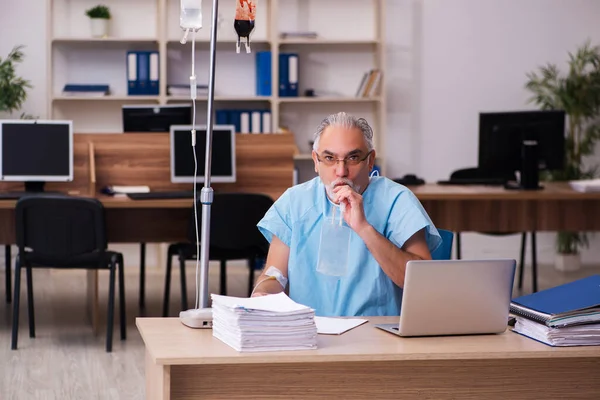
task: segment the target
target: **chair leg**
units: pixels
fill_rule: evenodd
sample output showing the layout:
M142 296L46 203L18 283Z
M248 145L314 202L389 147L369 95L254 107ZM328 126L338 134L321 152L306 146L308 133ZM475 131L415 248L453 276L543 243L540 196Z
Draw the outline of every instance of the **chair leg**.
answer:
M115 286L115 274L116 264L115 260L111 260L110 266L109 287L108 303L107 316L107 324L106 347L106 351L111 353L112 349L113 324L114 322L114 308Z
M5 280L6 302L10 304L12 296L11 289L12 291L11 274L11 245L5 245Z
M33 288L32 279L32 269L31 265L27 264L26 267L27 286L28 308L29 330L29 334L31 338L35 338L35 329L34 306Z
M17 349L19 322L20 291L21 271L20 261L18 255L15 262L15 283L13 305L13 315L12 332L11 349L15 350Z
M248 296L249 298L252 293L252 292L254 285L254 267L256 263L256 259L252 258L248 260L249 270L249 276L248 283L249 281L248 290Z
M145 308L145 270L146 248L146 243L140 243L140 269L139 292L139 308L142 312Z
M124 266L124 262L123 257L119 254L117 265L118 270L119 288L119 304L120 326L121 340L126 340L126 314L125 299L125 295Z
M519 270L518 285L518 289L521 290L523 285L523 280L525 265L525 259L527 240L527 232L523 232L522 235L521 240L520 259Z
M226 295L227 291L227 281L226 264L226 260L220 260L220 294L222 295Z
M184 252L180 252L179 257L180 264L181 286L181 303L182 311L188 310L187 291L186 279L185 262L185 257L183 253Z
M460 232L456 232L456 256L457 260L460 260L461 258L461 236Z
M166 271L165 282L164 294L163 303L163 312L162 316L167 318L169 309L170 292L171 278L172 262L172 258L174 255L172 252L172 247L170 246L168 250L167 259Z
M534 230L532 233L531 231L532 249L532 289L534 293L537 292L538 288L537 281L537 259L536 238L536 233Z

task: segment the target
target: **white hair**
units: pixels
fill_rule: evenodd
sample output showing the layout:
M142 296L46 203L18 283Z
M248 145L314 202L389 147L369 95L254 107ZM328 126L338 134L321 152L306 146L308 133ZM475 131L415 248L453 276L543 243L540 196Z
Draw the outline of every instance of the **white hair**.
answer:
M325 129L330 126L334 126L343 127L347 129L358 129L362 132L368 151L372 151L374 147L373 142L373 131L371 127L364 118L357 118L354 116L345 112L338 112L338 113L330 115L323 120L318 127L314 135L313 150L317 151L319 144L320 138Z

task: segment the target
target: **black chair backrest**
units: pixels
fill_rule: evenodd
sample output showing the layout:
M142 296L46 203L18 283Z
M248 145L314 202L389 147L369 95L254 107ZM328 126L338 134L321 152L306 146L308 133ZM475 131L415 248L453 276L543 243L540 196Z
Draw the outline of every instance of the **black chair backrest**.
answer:
M266 254L269 244L257 228L257 224L273 204L273 200L268 196L262 194L244 193L215 193L211 207L210 247L222 250L255 251ZM199 200L197 204L198 237L201 242L202 212L202 205ZM188 240L192 243L196 243L196 234L192 216L188 230Z
M16 241L19 249L29 248L38 255L53 258L62 258L106 250L107 246L107 240L105 227L104 210L102 203L96 199L62 195L33 195L20 198L16 204Z

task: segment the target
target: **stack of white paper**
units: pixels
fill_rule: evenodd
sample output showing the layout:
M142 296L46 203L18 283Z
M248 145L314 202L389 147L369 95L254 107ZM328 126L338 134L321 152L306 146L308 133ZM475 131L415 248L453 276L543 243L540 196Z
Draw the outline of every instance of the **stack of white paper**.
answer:
M600 179L591 179L587 180L578 180L570 181L569 183L572 189L579 192L600 192Z
M213 326L213 336L240 352L248 352L317 349L317 330L315 322L315 314L313 309L295 302L282 292L278 294L249 298L242 298L218 295L212 294Z
M560 328L553 328L522 317L517 316L514 331L549 345L554 346L571 346L600 345L600 324L590 324L576 325Z

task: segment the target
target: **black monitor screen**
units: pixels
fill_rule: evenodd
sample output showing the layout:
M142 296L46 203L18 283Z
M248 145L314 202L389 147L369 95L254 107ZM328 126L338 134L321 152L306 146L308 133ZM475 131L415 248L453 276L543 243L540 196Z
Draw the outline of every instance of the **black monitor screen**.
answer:
M2 122L0 126L1 132L1 155L0 176L5 180L12 180L65 181L72 180L72 124L67 121L39 121L28 123Z
M211 168L211 180L215 182L235 182L236 175L235 152L235 131L234 126L213 125ZM190 129L180 129L178 128L173 130L171 137L171 178L173 182L184 182L189 183L193 182L194 172L194 155L192 145ZM197 161L197 182L204 182L205 166L206 127L196 127L196 143L195 150Z
M172 125L188 125L192 124L192 105L167 105L165 106L123 106L122 110L123 126L124 132L169 132Z
M528 140L535 140L538 146L539 170L558 170L564 168L565 142L565 111L526 111L487 113L480 113L479 130L479 168L495 176L509 176L522 169L522 142Z

